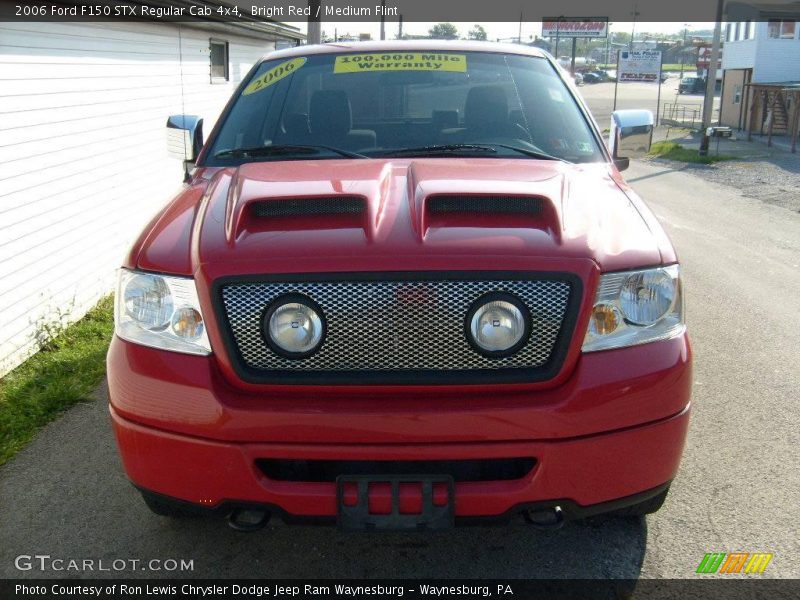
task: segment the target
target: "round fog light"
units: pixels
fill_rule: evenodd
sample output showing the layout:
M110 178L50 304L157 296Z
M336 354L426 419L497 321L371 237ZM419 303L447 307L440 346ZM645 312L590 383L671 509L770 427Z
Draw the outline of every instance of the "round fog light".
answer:
M468 313L466 322L467 328L467 338L476 350L484 356L498 358L509 356L517 351L525 344L530 333L531 326L529 312L522 302L508 294L489 294L478 299Z
M307 357L314 353L321 345L325 332L325 325L322 312L316 304L310 298L300 295L289 295L276 299L264 315L264 329L266 341L272 350L285 358L298 359Z

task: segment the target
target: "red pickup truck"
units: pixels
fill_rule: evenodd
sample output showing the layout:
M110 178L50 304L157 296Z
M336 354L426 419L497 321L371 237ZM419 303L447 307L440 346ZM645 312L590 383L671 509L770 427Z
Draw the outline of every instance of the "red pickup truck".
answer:
M303 46L270 54L247 74L204 144L201 119L183 114L168 118L168 146L185 163L186 184L143 231L123 263L117 296L116 333L107 358L111 417L125 470L154 513L175 516L191 513L225 516L238 530L258 529L270 519L327 521L346 529L436 529L475 519L506 520L514 515L543 528L601 513L641 515L659 509L679 466L690 413L691 352L684 321L680 269L674 249L656 218L619 175L631 158L648 151L654 122L648 111L616 111L607 145L568 76L551 57L534 48L483 43L421 41Z

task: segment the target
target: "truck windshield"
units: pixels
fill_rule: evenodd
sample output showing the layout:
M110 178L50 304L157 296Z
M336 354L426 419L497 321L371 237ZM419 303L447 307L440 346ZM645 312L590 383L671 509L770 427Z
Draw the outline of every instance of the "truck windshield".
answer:
M544 58L499 53L434 51L345 54L314 54L303 57L267 61L260 65L235 101L210 148L204 163L209 166L227 166L257 161L408 156L479 156L489 158L556 159L579 163L605 160L587 119L552 65Z

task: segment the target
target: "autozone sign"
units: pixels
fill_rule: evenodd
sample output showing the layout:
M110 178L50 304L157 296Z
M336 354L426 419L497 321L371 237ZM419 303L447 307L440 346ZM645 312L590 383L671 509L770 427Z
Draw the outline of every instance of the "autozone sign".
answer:
M583 18L561 18L553 17L542 20L542 37L572 37L595 38L603 38L607 37L608 29L608 19L603 17Z

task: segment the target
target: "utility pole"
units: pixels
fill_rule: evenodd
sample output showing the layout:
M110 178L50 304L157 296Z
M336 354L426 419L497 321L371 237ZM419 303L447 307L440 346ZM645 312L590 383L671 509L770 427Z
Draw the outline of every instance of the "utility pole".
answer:
M570 71L573 76L575 75L575 67L576 53L577 37L572 37L572 47L571 64Z
M523 17L523 13L521 10L520 15L519 25L518 38L518 44L522 45L522 31Z
M686 41L688 30L688 23L684 23L684 30L683 41L681 49L681 63L680 80L682 81L684 74L684 69L686 53Z
M555 57L558 62L559 55L558 57L560 30L560 26L562 17L558 17L557 22L556 34L555 53Z
M638 5L634 4L633 17L632 26L631 37L629 45L629 51L633 52L633 43L635 35L635 31L636 19L639 14L640 14L637 10L637 6Z
M308 0L308 6L310 10L307 27L307 40L308 44L317 44L321 43L321 0Z
M386 0L381 0L381 4L382 12L381 10L380 29L380 40L385 40L385 12Z
M716 73L720 52L721 24L723 13L723 6L724 0L718 0L710 61L707 73L707 77L705 94L702 117L702 137L699 154L705 157L708 153L710 139L708 135L708 128L710 127L713 108L716 84Z

